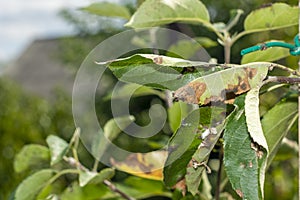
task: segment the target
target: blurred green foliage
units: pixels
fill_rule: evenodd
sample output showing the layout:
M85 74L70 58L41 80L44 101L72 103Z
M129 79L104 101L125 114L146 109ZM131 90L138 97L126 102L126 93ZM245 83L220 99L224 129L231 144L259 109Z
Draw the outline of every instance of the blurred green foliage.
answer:
M19 152L23 145L31 143L40 144L45 144L46 135L53 134L59 135L64 138L69 139L74 129L71 108L71 102L70 98L60 91L56 91L55 100L51 103L36 96L24 92L19 85L6 78L0 78L0 103L1 107L0 118L0 167L0 186L1 190L0 195L0 199L7 199L9 195L23 178L24 178L25 174L19 174L14 172L13 163L14 156Z

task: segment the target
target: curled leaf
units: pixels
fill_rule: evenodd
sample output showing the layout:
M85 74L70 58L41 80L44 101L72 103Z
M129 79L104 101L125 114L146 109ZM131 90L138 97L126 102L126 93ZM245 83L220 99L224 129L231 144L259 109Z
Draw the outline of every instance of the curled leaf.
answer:
M250 90L246 95L245 100L245 113L248 130L254 142L255 142L265 148L266 151L269 151L268 145L261 125L259 110L259 88L261 87L255 87Z

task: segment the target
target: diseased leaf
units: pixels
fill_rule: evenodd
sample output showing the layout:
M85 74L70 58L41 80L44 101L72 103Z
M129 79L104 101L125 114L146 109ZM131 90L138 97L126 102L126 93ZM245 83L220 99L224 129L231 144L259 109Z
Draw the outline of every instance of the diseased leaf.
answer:
M44 187L47 182L54 174L54 170L49 169L45 169L40 171L39 171L28 177L19 185L16 191L15 196L15 200L34 200L37 198L35 198L38 194L40 190Z
M253 144L247 129L246 118L244 109L244 105L245 95L241 95L235 100L236 108L233 112L231 116L229 116L228 122L225 128L224 137L224 164L226 173L230 181L233 188L240 197L244 199L258 200L263 198L263 191L266 162L267 156L266 152L257 145Z
M92 148L92 153L98 160L102 157L106 150L114 139L129 125L135 120L134 116L129 115L131 116L127 116L114 118L108 121L104 126L103 132L99 132L96 136L95 134L94 142Z
M79 183L80 187L82 187L88 184L97 184L102 182L106 179L109 179L113 177L114 175L114 169L108 168L106 168L102 170L98 173L97 172L85 171L81 171L79 174Z
M115 184L117 188L125 193L130 196L137 199L145 199L156 196L167 197L171 198L170 197L172 196L170 192L166 189L161 181L145 179L139 177L131 176L120 183L115 183Z
M198 131L201 132L201 138L202 140L200 144L197 148L192 157L192 167L188 167L186 176L185 176L187 184L187 188L194 196L198 192L198 188L199 188L202 177L202 173L204 169L210 154L213 149L215 145L218 141L224 128L226 121L225 116L226 112L223 108L213 107L212 106L210 115L206 114L209 123L200 123L203 129Z
M241 63L244 64L252 62L259 62L263 61L268 62L276 61L286 57L290 55L289 49L283 48L277 47L279 48L269 48L265 50L252 52L243 56L242 59ZM276 40L272 40L273 43ZM272 41L268 41L266 42L270 42Z
M169 66L181 68L184 67L188 67L199 66L203 65L204 66L208 66L208 63L199 61L192 61L179 58L170 57L161 55L151 54L136 54L134 55L129 57L117 59L112 61L108 61L103 63L98 63L101 64L109 64L110 69L114 70L119 68L131 66L138 66L142 64L156 64L162 66Z
M31 145L25 145L21 150L16 156L14 162L14 168L17 173L19 173L27 170L30 169L30 170L46 168L50 166L50 152L48 148L41 145L33 144L29 144Z
M261 84L262 80L266 77L270 63L262 63L253 63L239 66L227 69L203 76L192 81L191 82L175 91L174 97L185 102L195 104L204 105L209 103L212 101L222 101L226 100L226 96L232 94L232 93L236 95L244 93L257 86Z
M117 169L134 175L140 177L156 180L162 180L163 178L163 168L165 161L167 157L167 152L163 150L158 150L160 151L154 151L147 153L135 153L130 155L123 161L117 161L112 158L111 159L111 164Z
M147 0L141 5L131 18L129 22L125 26L136 28L141 28L158 26L168 24L175 22L196 23L209 24L209 15L208 11L205 6L201 1L197 0L171 0L173 1L165 0L164 1L158 0Z
M264 133L269 149L270 154L268 158L268 164L269 166L274 157L277 152L277 151L280 146L282 140L286 135L296 120L298 116L297 114L298 112L298 106L296 102L283 102L276 105L272 108L264 115L262 120L261 122Z
M289 4L281 3L275 3L268 7L258 9L251 12L246 18L244 22L244 27L245 31L250 32L254 32L271 30L288 27L297 25L298 23L298 16L299 14L298 7L294 7L287 5Z
M212 66L206 62L192 61L177 58L158 55L150 54L137 54L132 56L111 61L98 63L98 64L103 65L108 65L110 69L119 80L126 82L132 83L136 83L142 85L150 86L155 88L175 90L185 85L195 79L201 76L213 73L224 69L224 66Z
M205 169L206 168L202 166L195 168L192 166L191 166L187 168L187 172L185 176L187 188L189 192L190 192L194 195L195 195L200 192L199 191L198 189L200 185L201 179L202 174Z
M69 146L67 142L59 137L57 136L51 135L47 137L46 141L48 145L50 150L51 160L51 165L53 165L59 162L63 159L63 156L67 153Z
M245 100L245 113L248 130L253 141L262 146L268 152L269 150L267 142L264 134L263 131L260 119L259 108L259 92L260 86L252 88L246 95Z
M92 14L95 14L100 16L113 17L118 17L126 19L130 19L130 13L127 7L123 6L122 5L108 2L96 2L98 3L93 3L87 7L81 8L81 10L86 11Z
M191 112L181 123L181 127L177 131L172 137L168 145L168 151L169 151L167 159L165 163L165 167L163 172L164 174L164 182L167 186L171 187L175 185L181 179L182 179L186 172L187 165L191 159L191 157L196 150L198 145L201 141L198 137L197 133L200 116L199 115L199 111L198 109Z

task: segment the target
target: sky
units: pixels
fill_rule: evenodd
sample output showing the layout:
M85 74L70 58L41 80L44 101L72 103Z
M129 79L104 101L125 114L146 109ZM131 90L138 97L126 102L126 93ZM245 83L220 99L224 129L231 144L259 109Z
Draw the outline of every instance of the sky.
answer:
M64 21L58 14L59 11L65 8L70 9L75 9L86 6L95 1L96 0L25 0L8 0L10 1L0 0L0 62L7 62L16 59L29 44L35 39L52 38L61 36L74 34L74 30L73 26ZM105 0L111 2L116 2L119 0Z

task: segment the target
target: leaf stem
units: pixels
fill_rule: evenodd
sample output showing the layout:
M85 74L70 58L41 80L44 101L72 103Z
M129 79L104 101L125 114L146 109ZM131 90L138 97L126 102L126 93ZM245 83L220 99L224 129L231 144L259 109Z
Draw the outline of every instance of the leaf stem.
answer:
M135 198L129 196L123 192L118 189L113 183L108 180L104 180L103 182L106 186L110 188L110 190L117 193L125 199L128 200L135 200Z
M215 199L218 200L220 199L221 187L222 178L222 174L223 166L222 168L223 162L222 163L223 159L224 154L223 151L223 147L221 144L221 148L219 154L219 167L217 177L216 190L215 195Z

